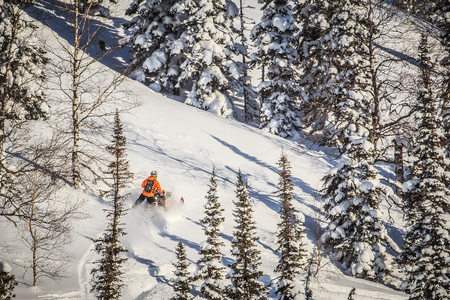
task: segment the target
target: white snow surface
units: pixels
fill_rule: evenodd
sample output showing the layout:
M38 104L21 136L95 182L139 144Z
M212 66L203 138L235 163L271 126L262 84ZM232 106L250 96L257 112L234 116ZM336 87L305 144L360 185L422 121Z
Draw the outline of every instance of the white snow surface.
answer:
M230 252L234 222L232 215L238 169L248 180L250 196L254 204L254 216L260 241L258 245L262 259L262 269L266 274L261 280L268 284L277 276L274 272L279 256L276 243L279 203L273 194L277 189L278 176L277 162L283 150L291 160L295 197L295 205L305 223L306 244L310 252L318 243L317 225L325 227L324 218L321 210L322 204L317 195L322 186L321 179L335 163L323 150L301 140L291 141L277 137L250 126L203 111L166 97L135 81L129 79L124 82L144 104L121 117L128 145L128 158L134 177L133 185L123 192L131 194L125 206L129 209L142 191L141 183L153 170L157 170L162 189L172 192L172 205L168 210L139 208L130 210L122 219L127 234L121 240L128 250L128 260L124 267L124 286L122 299L129 300L169 299L174 295L172 285L175 278L172 262L176 262L175 249L179 239L185 244L191 274L195 272L196 264L202 243L206 238L200 221L204 216L204 204L212 169L216 168L219 197L222 206L225 210L223 260L225 266L233 260ZM73 241L67 250L74 255L67 263L68 277L58 282L44 278L36 287L31 286L31 271L24 268L30 264L31 252L21 242L15 227L10 222L0 221L0 260L10 266L19 283L15 290L16 298L21 300L36 299L48 300L59 299L96 299L91 292L90 272L97 257L93 251L94 245L92 241L103 233L106 227L105 209L107 204L89 191L66 188L62 193L87 201L84 209L90 217L73 223ZM393 276L386 285L351 277L335 260L325 256L318 277L312 279L313 298L317 300L346 299L352 287L356 288L355 299L387 299L391 300L408 299L406 295L396 289L401 283ZM392 210L390 215L400 222L388 232L394 240L398 240L402 217L398 211ZM181 196L185 199L185 205L177 204ZM249 4L258 7L257 0L252 0ZM271 298L277 299L272 286ZM261 11L255 11L254 16L261 16Z

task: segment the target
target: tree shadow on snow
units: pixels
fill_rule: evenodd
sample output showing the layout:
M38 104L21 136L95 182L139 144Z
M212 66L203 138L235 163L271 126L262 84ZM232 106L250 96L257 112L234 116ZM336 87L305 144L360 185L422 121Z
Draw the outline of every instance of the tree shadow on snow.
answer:
M117 29L124 23L128 21L124 18L110 17L106 19L105 18L89 16L89 32L92 34L95 30L100 29L96 36L95 42L90 42L86 50L87 54L94 58L101 58L99 62L112 69L120 73L124 71L128 66L128 62L130 58L128 47L118 48L121 37L117 35ZM73 35L73 28L67 18L70 18L66 10L64 2L57 0L36 0L33 6L26 10L29 15L49 28L61 39L74 46ZM111 51L105 55L105 51L101 49L100 45L103 41L107 49L115 49L115 51ZM83 17L81 13L80 19Z
M137 255L133 252L130 251L128 252L130 257L131 258L135 260L139 263L146 265L148 268L148 272L150 276L154 277L157 281L159 283L169 284L169 280L166 277L159 275L160 268L152 260L145 258L143 258Z

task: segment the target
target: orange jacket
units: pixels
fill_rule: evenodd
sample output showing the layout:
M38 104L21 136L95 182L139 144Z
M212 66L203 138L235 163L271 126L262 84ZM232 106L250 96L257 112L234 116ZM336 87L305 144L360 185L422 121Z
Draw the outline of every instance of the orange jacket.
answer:
M164 193L163 192L159 183L153 176L149 176L148 178L143 181L142 186L144 189L147 184L148 179L149 180L153 180L155 181L153 186L152 191L151 193L145 192L145 189L142 193L144 196L153 197L155 189L157 189L160 193Z

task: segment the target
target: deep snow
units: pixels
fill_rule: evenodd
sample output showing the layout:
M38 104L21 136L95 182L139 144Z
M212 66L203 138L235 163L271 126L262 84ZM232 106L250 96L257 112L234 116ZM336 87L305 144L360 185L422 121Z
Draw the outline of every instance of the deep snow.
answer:
M128 147L128 157L134 177L133 184L127 191L131 194L126 204L129 209L142 190L140 184L152 170L157 170L162 188L173 193L173 204L167 211L146 209L141 207L129 211L123 219L127 235L121 240L127 248L129 259L125 267L125 286L122 299L169 299L173 294L172 287L176 245L181 238L185 244L191 272L195 271L195 262L199 257L200 243L206 239L199 221L203 216L206 192L213 165L216 169L220 201L225 211L223 261L227 265L231 260L230 251L234 222L232 216L234 193L238 169L248 179L250 196L254 202L255 218L260 239L259 248L262 252L262 270L267 274L262 279L266 284L275 278L274 269L277 264L276 237L279 204L272 193L277 190L278 172L276 165L282 150L287 153L291 161L295 188L295 204L305 222L307 242L310 251L317 245L318 227L324 227L324 219L318 194L322 184L321 179L334 163L331 154L302 140L290 141L271 135L253 127L199 110L168 98L133 80L127 80L123 83L142 101L143 105L122 116ZM74 257L66 263L71 276L58 283L45 279L36 287L30 286L30 272L23 271L31 255L18 238L15 228L9 223L1 221L0 260L7 261L20 284L15 291L18 299L96 299L90 291L90 271L96 258L91 241L103 233L106 221L104 211L107 204L89 191L65 189L73 197L87 200L84 210L91 216L73 224L73 242L68 249ZM396 273L387 283L382 284L354 278L344 273L339 264L327 257L323 257L322 268L312 285L315 300L346 299L352 287L356 288L355 299L407 299L406 295L396 289L400 284ZM401 242L401 212L393 210L390 215L399 222L387 225L389 233L395 241ZM102 62L116 70L128 59L126 49L121 49L116 55ZM121 19L117 15L111 25L116 27L119 35L124 33L118 27ZM38 5L45 6L48 11L52 2L36 1ZM186 199L183 207L177 203L180 197ZM259 19L261 12L255 11L250 15ZM259 7L254 0L248 3ZM52 43L50 34L48 43Z

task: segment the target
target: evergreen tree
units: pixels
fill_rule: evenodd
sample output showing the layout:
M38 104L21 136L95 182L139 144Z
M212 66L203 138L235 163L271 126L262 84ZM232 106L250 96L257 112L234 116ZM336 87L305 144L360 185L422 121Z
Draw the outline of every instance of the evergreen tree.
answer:
M15 276L5 272L0 272L0 299L3 300L10 300L14 298L15 298L14 289L17 284L15 280Z
M41 86L47 80L42 68L50 60L45 56L46 52L40 45L36 33L36 27L32 22L25 19L22 7L26 2L11 0L0 0L0 34L1 38L0 45L0 82L0 215L16 215L18 208L17 199L22 199L15 187L17 183L18 167L11 165L15 158L9 154L15 152L15 139L27 122L41 118L45 116L47 108L45 101L46 97Z
M324 183L323 197L325 201L324 209L329 222L322 236L322 240L325 246L332 251L338 260L344 263L350 273L354 276L372 279L382 279L385 275L389 274L391 269L386 257L384 243L394 250L399 251L397 246L388 235L382 221L379 207L383 197L383 189L372 160L373 155L369 152L374 150L373 145L363 138L353 144L348 154L341 159L337 167L324 177Z
M178 83L181 87L192 83L192 88L188 94L185 103L229 118L233 112L230 89L240 77L239 70L232 58L233 51L235 46L232 31L232 22L240 14L234 3L225 0L193 1L188 0L189 6L182 6L189 8L186 24L186 30L182 33L183 40L187 47L186 59L181 66L183 70Z
M261 253L257 248L256 242L260 239L256 235L256 224L253 218L253 210L251 200L248 195L247 184L245 184L240 169L238 175L238 180L236 184L236 193L237 201L234 201L235 209L233 213L236 224L233 234L234 238L232 245L231 253L235 257L236 261L228 266L234 271L228 276L231 280L232 284L229 288L227 293L229 299L243 300L260 299L266 299L268 295L268 291L264 284L257 280L265 274L259 270L261 263Z
M324 48L329 50L330 70L334 70L326 83L329 98L332 104L332 116L328 128L330 134L329 138L344 154L337 167L324 178L324 188L325 210L329 223L322 238L325 243L354 276L376 279L381 279L391 271L386 257L384 244L396 251L400 250L388 236L382 222L380 205L392 192L380 182L381 178L376 167L377 162L383 159L382 131L393 130L399 124L386 108L392 108L391 99L393 92L386 89L391 86L386 79L390 76L382 76L386 70L385 66L392 58L379 61L375 55L375 44L381 33L382 25L389 21L390 15L375 15L376 6L382 1L371 1L365 2L350 0L333 3L334 10L340 7L330 20L330 30Z
M336 12L336 5L330 4L328 0L308 0L295 2L294 11L296 20L300 29L297 36L298 42L298 46L299 64L298 68L299 76L299 83L305 94L305 96L301 104L301 118L304 132L310 134L318 133L321 138L319 141L323 144L327 144L326 137L328 136L327 127L335 107L331 106L327 82L334 72L330 72L331 64L331 60L326 46L327 42L327 36L331 30L330 24L332 21L332 17Z
M160 0L156 1L152 0L134 0L126 11L126 15L137 15L123 26L131 31L131 35L128 40L131 47L132 56L130 64L134 71L133 76L138 80L142 82L146 82L148 77L161 88L176 94L180 93L176 84L181 71L179 67L185 59L185 54L181 52L181 48L184 47L184 41L180 40L180 34L182 23L186 15L181 11L177 11L175 4L180 1L173 0L165 1Z
M310 99L314 110L319 105L319 111L324 112L325 116L321 116L317 119L323 122L323 139L330 145L336 145L342 150L349 142L349 136L364 133L370 121L372 104L371 95L367 90L370 83L369 77L370 55L366 46L369 33L362 25L368 22L365 18L366 7L361 2L350 0L331 2L327 12L328 26L325 34L327 39L322 40L319 64L320 71L326 74L321 83L323 87L319 88L320 96Z
M441 86L442 91L439 96L442 100L442 112L444 131L445 136L444 147L446 150L446 155L450 160L450 4L446 1L437 1L433 16L433 22L440 30L440 37L441 43L444 49L444 57L440 62L445 71L443 75Z
M0 299L3 300L12 300L16 296L14 293L15 286L18 284L16 280L14 275L10 274L11 268L6 262L0 261Z
M417 159L411 180L405 183L409 188L404 191L405 204L404 205L406 217L409 225L404 241L403 251L398 259L399 264L404 267L406 277L406 289L410 294L410 299L448 299L450 295L450 238L448 234L450 230L450 173L447 168L450 162L445 156L442 146L445 138L442 129L442 120L438 111L438 104L433 93L430 76L432 67L429 63L427 38L423 34L420 48L422 72L421 76L422 86L418 99L419 123L419 134L414 154Z
M295 35L298 29L295 24L291 6L288 0L268 0L259 2L263 3L263 15L260 23L255 26L252 31L251 36L257 51L253 54L255 64L262 66L265 71L267 68L267 81L265 81L265 74L263 74L263 80L257 88L257 97L261 104L260 128L264 128L270 132L285 138L294 136L300 127L298 116L301 91L297 84L296 75L294 68L298 58L295 43Z
M176 279L174 283L173 288L176 294L177 295L171 299L174 300L189 300L193 298L190 294L190 289L191 291L190 284L192 279L188 270L189 264L186 260L186 254L185 247L181 240L177 245L176 250L177 262L173 264L176 270L174 272Z
M295 299L297 295L302 295L302 289L299 285L300 280L298 277L304 266L304 259L306 255L305 245L302 241L303 235L303 224L301 224L297 216L297 211L293 205L294 197L293 193L294 187L292 180L291 166L288 157L283 151L278 162L278 166L280 170L280 175L278 184L279 188L276 193L281 204L279 213L281 219L278 225L278 231L277 238L278 250L281 255L277 266L274 272L281 274L276 278L277 282L276 293L280 295L281 300Z
M96 240L96 246L95 251L102 256L97 262L98 266L91 271L93 278L93 285L91 291L95 292L98 299L121 299L121 291L124 285L122 267L127 259L120 255L128 250L120 243L119 238L126 234L119 219L125 214L124 202L128 195L122 195L122 190L128 186L133 175L128 169L130 164L126 159L126 138L123 134L123 128L118 111L116 110L113 140L111 145L107 147L107 151L112 155L114 159L108 166L108 170L106 174L111 182L110 189L101 193L112 198L110 204L111 208L106 210L109 222L103 237Z
M212 174L209 185L209 189L205 197L207 201L204 207L206 216L200 221L204 228L206 240L201 246L200 254L201 258L197 261L198 269L195 278L202 281L201 292L206 299L211 299L216 300L225 299L223 283L225 267L222 264L222 258L221 247L225 245L222 240L221 225L224 221L224 217L222 215L223 209L221 208L217 187L215 168L213 168Z

